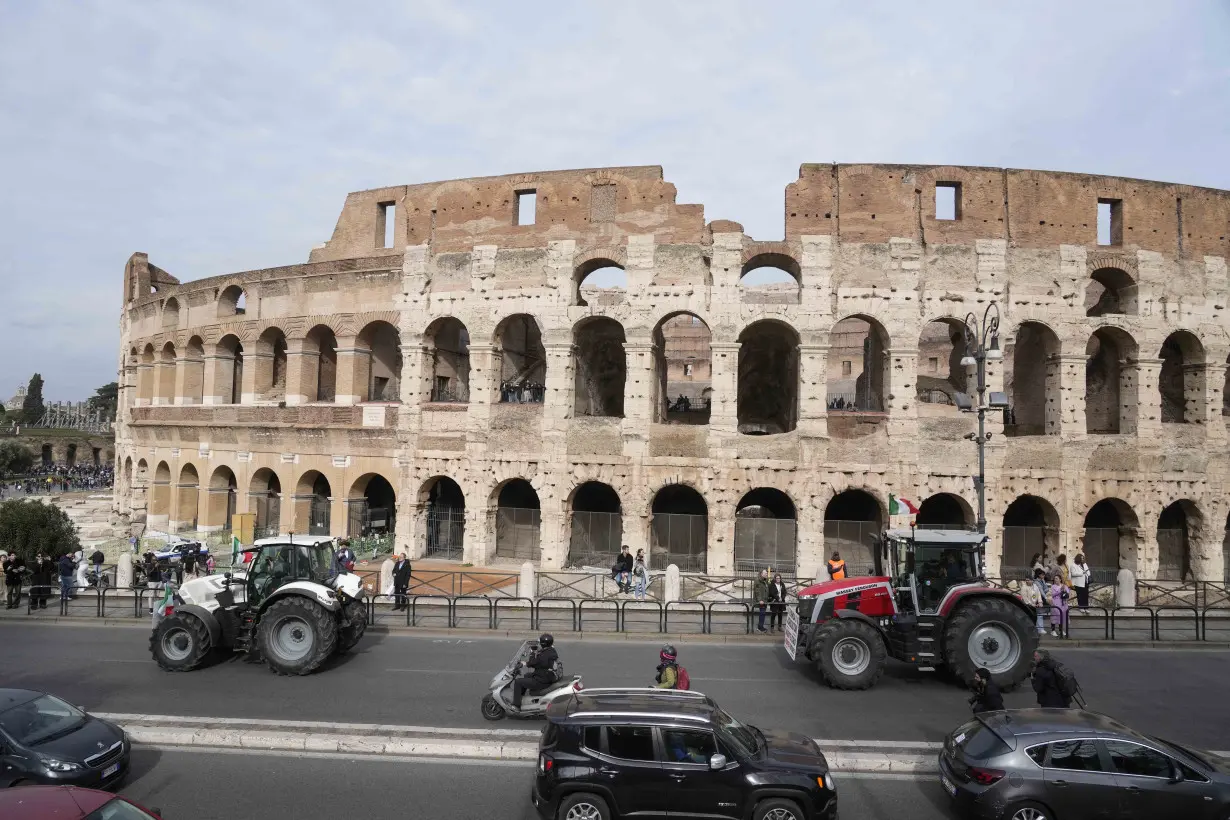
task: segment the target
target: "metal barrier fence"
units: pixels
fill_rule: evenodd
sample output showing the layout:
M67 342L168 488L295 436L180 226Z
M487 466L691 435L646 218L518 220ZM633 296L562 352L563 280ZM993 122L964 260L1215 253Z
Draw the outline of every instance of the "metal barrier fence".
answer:
M711 634L744 635L753 633L759 607L742 600L687 601L611 600L598 599L495 597L485 594L450 595L426 593L401 596L374 594L367 597L369 622L374 625L485 630L525 630L590 631L649 634ZM1049 635L1053 629L1067 639L1128 642L1195 643L1230 643L1230 608L1144 605L1131 608L1073 607L1064 612L1048 606L1036 609L1037 629ZM77 589L74 597L61 599L58 585L46 588L46 608L35 606L42 596L26 596L25 612L30 618L145 619L165 594L160 587L101 588Z

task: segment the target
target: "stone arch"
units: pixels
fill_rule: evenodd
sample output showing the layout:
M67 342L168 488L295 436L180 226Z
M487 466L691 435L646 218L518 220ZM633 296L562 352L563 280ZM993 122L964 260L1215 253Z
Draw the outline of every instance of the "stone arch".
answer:
M591 480L580 483L574 487L567 500L570 529L570 538L567 565L572 566L589 566L610 567L619 553L622 542L622 524L623 506L618 492L608 484L600 481Z
M627 278L625 268L625 252L622 248L615 252L610 249L597 249L590 251L574 262L573 283L573 304L580 306L589 306L592 299L594 306L627 302Z
M499 322L493 336L493 350L499 382L499 402L504 403L543 403L545 399L546 371L546 354L542 339L541 323L533 315L522 313L508 316Z
M182 361L178 365L183 368L183 374L180 401L186 405L198 405L203 404L206 386L204 381L205 367L204 344L200 335L193 335L187 339L183 348Z
M446 476L434 476L424 481L419 490L419 499L424 508L426 522L425 556L458 560L464 556L466 503L463 491L457 482Z
M326 324L317 324L310 329L304 338L303 346L304 354L302 383L305 397L308 402L334 402L337 392L337 337L333 328Z
M752 304L799 304L803 284L800 263L789 250L778 247L765 247L768 243L752 243L744 249L739 281L740 298L742 302Z
M1138 569L1138 536L1140 525L1139 518L1130 505L1122 499L1111 497L1100 499L1089 508L1084 516L1081 552L1094 575L1094 579L1100 582L1114 583L1119 568Z
M975 371L961 364L966 351L964 324L961 320L949 317L932 319L924 325L918 340L918 358L916 388L918 402L926 404L952 407L956 413L956 394L974 395L977 387Z
M332 526L331 515L332 489L330 480L319 470L310 469L302 473L296 484L294 500L294 522L293 531L314 535L330 535Z
M827 407L829 412L885 413L887 387L891 382L888 350L891 344L891 338L884 324L870 314L852 314L835 323L829 333L829 371L827 375Z
M1055 507L1045 499L1035 495L1023 494L1014 499L1006 509L1003 518L1003 537L1001 574L1006 578L1010 573L1024 577L1033 577L1030 570L1035 556L1041 556L1045 562L1052 560L1060 553L1060 517Z
M277 326L268 326L260 333L254 345L253 361L249 366L256 368L254 382L257 398L266 401L283 401L286 396L286 388L288 355L288 344L285 332Z
M1162 361L1158 386L1161 402L1161 419L1163 423L1179 423L1202 424L1204 419L1206 356L1204 346L1195 334L1186 330L1178 330L1171 333L1163 343L1159 355Z
M788 576L794 576L797 569L798 519L797 506L788 493L774 487L757 487L745 493L737 503L735 511L734 556L736 572L758 572L765 569Z
M157 371L158 375L158 384L155 402L161 404L175 404L176 388L177 351L173 341L167 341L162 347L160 351Z
M1136 340L1125 330L1111 325L1097 328L1090 336L1086 348L1085 394L1086 398L1086 429L1089 434L1105 433L1114 434L1135 432L1137 417L1136 389L1138 374L1136 363L1139 355Z
M163 304L161 312L161 327L169 329L173 329L178 327L180 323L180 308L178 300L174 297L169 297Z
M237 480L233 471L229 466L221 465L216 467L210 477L205 514L202 529L209 530L230 530L237 507Z
M972 529L975 525L975 513L968 501L959 495L952 493L940 492L923 499L916 517L917 527L921 529Z
M176 486L175 508L172 521L172 530L198 530L199 518L198 504L200 489L200 480L198 471L193 463L186 463L181 467Z
M868 490L859 488L850 488L834 494L825 505L824 516L824 550L826 557L838 551L847 565L849 574L866 574L874 570L874 539L880 536L887 518L885 509L879 498Z
M470 378L471 366L469 346L470 338L466 325L458 318L451 316L442 316L433 321L424 332L424 339L430 355L428 373L430 374L426 392L431 402L468 404L470 395Z
M396 529L397 502L395 484L380 472L370 472L362 475L352 482L347 494L347 534L351 536L385 535L394 533Z
M1162 580L1182 581L1195 580L1216 580L1196 578L1193 565L1192 545L1201 543L1205 518L1196 503L1189 499L1181 499L1171 503L1164 508L1158 518L1157 527L1158 559L1157 579Z
M217 342L215 356L215 379L211 392L218 404L241 404L242 394L244 359L244 347L239 337L234 334L227 334Z
M1058 435L1060 431L1060 402L1061 378L1059 357L1061 353L1059 337L1048 324L1028 319L1020 324L1006 346L1004 361L1005 368L1004 381L1010 403L1009 422L1004 431L1008 435Z
M1138 315L1138 286L1132 275L1119 267L1106 266L1092 271L1085 289L1084 305L1087 317L1097 317L1114 314L1123 315Z
M655 370L654 422L682 424L705 424L709 423L712 395L711 344L711 330L699 315L688 311L675 311L664 316L656 325L653 332L653 354Z
M624 414L625 389L627 377L627 367L625 345L626 339L623 325L610 317L592 316L578 321L573 327L574 353L574 415L622 418Z
M222 290L218 297L217 310L217 318L223 318L237 316L242 316L246 314L246 292L239 284L233 284Z
M403 367L400 332L389 321L377 320L368 323L358 332L353 374L354 384L360 401L385 402L399 402Z
M708 505L699 490L684 482L664 485L654 495L651 503L649 556L664 556L666 564L676 564L682 571L705 572L707 564L708 528Z
M500 482L493 490L489 498L489 506L494 519L495 555L499 558L521 561L539 561L541 557L541 505L539 496L529 480L519 477Z
M160 461L155 468L152 484L153 490L149 503L149 517L158 521L151 521L151 525L167 528L172 510L171 469L166 461Z
M280 533L282 490L280 479L276 472L270 468L262 467L253 472L249 485L249 507L255 515L255 537L270 537Z
M797 426L799 411L799 334L793 326L776 320L760 320L747 325L739 335L737 398L738 432L751 435L769 435L793 431Z

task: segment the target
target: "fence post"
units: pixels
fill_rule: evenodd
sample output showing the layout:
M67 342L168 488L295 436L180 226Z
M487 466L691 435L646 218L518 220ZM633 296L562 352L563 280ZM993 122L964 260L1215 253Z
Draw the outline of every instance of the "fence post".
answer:
M130 551L121 552L117 562L116 579L116 587L123 588L133 587L133 558Z
M1136 608L1136 580L1133 571L1125 568L1119 570L1117 577L1116 601L1119 608Z
M664 602L677 601L681 599L681 580L679 567L675 564L670 564L666 569L664 581L663 598Z

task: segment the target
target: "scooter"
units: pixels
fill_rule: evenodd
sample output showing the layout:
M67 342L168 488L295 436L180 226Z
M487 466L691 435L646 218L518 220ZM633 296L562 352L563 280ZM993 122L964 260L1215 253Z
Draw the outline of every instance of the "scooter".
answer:
M558 698L583 690L581 675L564 676L562 662L557 661L554 667L555 681L543 688L527 690L523 693L521 710L517 710L512 703L512 683L520 675L522 668L539 646L536 640L528 640L523 642L508 664L491 680L489 693L482 698L481 709L483 717L492 721L500 720L507 716L520 717L531 717L544 715L551 702Z

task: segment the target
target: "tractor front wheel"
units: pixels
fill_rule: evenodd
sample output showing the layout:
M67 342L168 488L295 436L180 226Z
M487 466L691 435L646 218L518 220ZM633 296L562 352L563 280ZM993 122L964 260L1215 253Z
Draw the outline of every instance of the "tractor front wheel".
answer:
M1038 636L1033 622L1023 610L1005 597L980 597L962 606L949 620L944 630L944 662L959 682L969 685L977 668L987 668L996 684L1004 691L1017 686L1029 678L1034 653L1038 645Z
M356 601L345 604L344 616L349 621L339 629L337 652L342 653L347 652L355 646L366 632L367 624L366 609L362 601Z
M280 675L306 675L316 670L334 652L338 642L338 626L335 614L305 597L293 595L275 601L261 616L258 629L258 644L262 656L271 670Z
M875 627L863 621L855 619L834 619L819 627L813 641L817 669L830 687L846 690L863 690L872 687L883 674L887 660L887 651L881 635Z
M160 667L166 671L179 672L195 670L206 658L212 647L209 629L197 616L183 612L175 612L160 621L151 634L150 643L151 654Z

